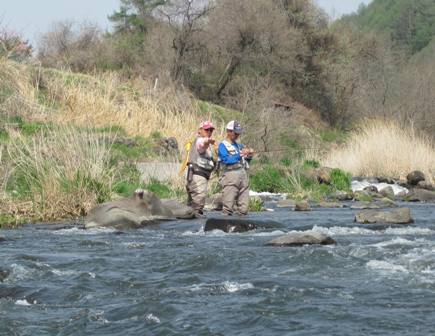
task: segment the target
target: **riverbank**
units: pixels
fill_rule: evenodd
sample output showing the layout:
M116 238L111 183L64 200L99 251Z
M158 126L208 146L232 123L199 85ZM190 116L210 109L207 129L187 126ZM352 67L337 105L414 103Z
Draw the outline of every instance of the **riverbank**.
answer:
M161 198L174 198L185 201L184 176L176 173L169 177L158 170L146 179L141 178L140 163L177 164L185 157L184 144L194 135L199 121L205 118L211 118L217 126L216 139L223 139L224 123L236 117L247 124L242 140L259 148L250 171L252 190L259 192L287 193L294 201L306 200L318 202L333 199L337 193L351 191L351 173L365 175L374 172L388 179L400 179L408 167L421 167L429 184L433 181L432 160L435 156L432 142L416 134L412 139L397 132L396 139L391 140L391 124L378 122L376 130L379 141L357 147L354 141L364 141L372 136L366 132L346 133L326 127L313 112L296 104L293 108L295 114L310 115L316 127L309 128L310 120L295 117L287 122L294 124L285 126L287 121L283 120L283 133L267 134L267 140L279 148L270 148L257 137L256 128L243 113L193 99L188 93L175 87L155 88L138 79L128 81L109 73L93 76L37 67L0 59L0 188L0 227L13 227L27 222L50 221L83 217L97 204L129 195L137 188L149 189ZM345 165L347 157L354 158L361 155L360 170ZM218 178L213 178L210 187L210 197L219 192ZM404 152L417 149L424 161L416 161ZM251 211L262 210L261 202L254 198L251 203ZM407 158L393 164L396 170L389 170L390 157ZM378 149L390 154L378 161L376 154ZM368 168L379 166L381 160L384 165L375 171ZM384 133L389 134L389 141L382 141ZM397 142L399 146L391 146L392 142ZM399 145L410 142L408 147ZM329 161L336 156L337 162Z

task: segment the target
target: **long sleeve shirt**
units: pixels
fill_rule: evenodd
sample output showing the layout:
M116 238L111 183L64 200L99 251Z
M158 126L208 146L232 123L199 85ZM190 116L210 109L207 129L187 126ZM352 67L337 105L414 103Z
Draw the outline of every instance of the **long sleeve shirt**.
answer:
M234 154L229 153L229 152L224 143L220 143L218 149L218 155L219 159L223 164L228 165L233 165L239 163L243 162L242 161L241 151L243 147L243 145L239 145L238 143L233 143L232 145L234 148Z

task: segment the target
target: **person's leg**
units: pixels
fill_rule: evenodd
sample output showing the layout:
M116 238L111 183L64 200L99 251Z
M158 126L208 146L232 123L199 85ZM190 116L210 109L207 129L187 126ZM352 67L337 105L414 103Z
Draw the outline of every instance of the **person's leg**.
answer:
M222 212L225 214L230 215L233 213L233 209L236 198L237 197L238 189L237 185L238 179L236 172L230 171L224 173L221 180L221 185L223 189L222 194L222 198L223 208Z
M239 176L240 178L240 182L239 186L237 202L238 210L240 214L245 215L248 213L249 209L249 180L247 172L243 170L244 171L241 171Z
M196 211L201 214L205 205L205 202L207 194L207 189L208 181L205 177L197 175L193 175L192 181L190 185L190 189L191 193L192 201L191 207Z

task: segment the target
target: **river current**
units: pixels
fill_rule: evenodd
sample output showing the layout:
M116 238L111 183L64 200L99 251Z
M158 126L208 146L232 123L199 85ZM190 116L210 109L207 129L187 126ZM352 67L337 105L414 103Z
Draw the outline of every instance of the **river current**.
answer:
M249 216L264 221L265 229L239 234L226 234L220 231L203 233L201 220L177 222L118 234L110 229L85 231L74 227L58 230L48 230L42 226L29 226L16 230L0 231L7 241L0 242L0 268L11 272L0 285L0 335L320 335L435 335L435 205L408 204L416 223L408 226L377 226L373 229L353 222L355 211L348 209L315 209L305 213L282 209ZM265 247L264 243L289 231L310 229L328 234L338 242L336 246ZM272 221L282 224L268 225Z

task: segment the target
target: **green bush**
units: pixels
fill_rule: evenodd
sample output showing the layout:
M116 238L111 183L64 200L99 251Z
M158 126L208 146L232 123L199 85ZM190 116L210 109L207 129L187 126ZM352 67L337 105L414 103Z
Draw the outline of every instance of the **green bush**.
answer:
M339 169L333 169L331 173L331 185L335 187L337 190L348 191L350 190L351 184L351 175Z
M285 187L286 183L285 178L283 174L280 170L275 167L271 165L267 165L262 168L253 175L252 175L250 180L252 189L258 192L273 192L277 193L285 191Z
M170 187L165 183L159 181L155 179L151 179L149 182L144 185L144 189L154 193L157 197L162 198L160 199L170 198L173 196L173 192Z

